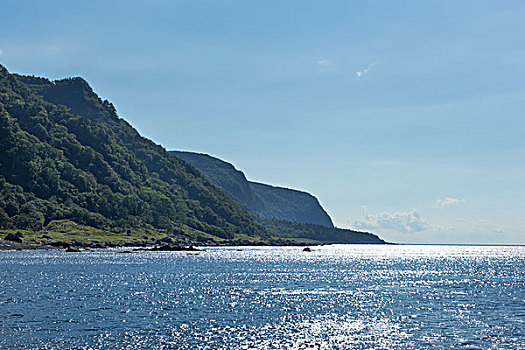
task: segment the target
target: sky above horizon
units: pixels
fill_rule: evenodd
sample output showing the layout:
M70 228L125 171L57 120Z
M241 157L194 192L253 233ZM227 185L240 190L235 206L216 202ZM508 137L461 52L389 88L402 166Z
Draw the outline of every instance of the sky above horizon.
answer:
M370 231L387 240L402 243L440 243L525 244L525 1L252 1L248 0L110 1L47 1L3 0L0 15L0 61L10 72L58 79L82 75L102 98L114 102L120 116L149 138L169 149L205 152L235 164L250 180L307 191L315 195L339 227Z

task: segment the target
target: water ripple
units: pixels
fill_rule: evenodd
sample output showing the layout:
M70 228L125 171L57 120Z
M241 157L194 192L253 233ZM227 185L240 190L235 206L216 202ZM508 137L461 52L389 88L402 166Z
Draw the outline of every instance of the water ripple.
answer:
M367 246L337 245L317 247L309 254L296 247L209 248L198 255L189 255L183 252L119 254L114 249L73 255L58 251L0 252L0 348L46 349L67 348L94 349L122 349L143 348L166 349L212 349L223 348L246 349L401 349L441 348L482 349L525 349L525 247L424 246Z

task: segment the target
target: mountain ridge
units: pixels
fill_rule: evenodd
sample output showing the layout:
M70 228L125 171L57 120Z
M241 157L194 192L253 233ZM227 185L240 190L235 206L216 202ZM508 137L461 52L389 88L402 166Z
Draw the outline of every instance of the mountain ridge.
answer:
M307 192L288 188L249 181L241 170L236 169L234 165L216 157L207 154L188 151L169 151L192 164L213 182L218 185L239 202L258 215L265 219L283 220L293 222L319 225L333 228L334 226L329 216L321 205L316 197Z

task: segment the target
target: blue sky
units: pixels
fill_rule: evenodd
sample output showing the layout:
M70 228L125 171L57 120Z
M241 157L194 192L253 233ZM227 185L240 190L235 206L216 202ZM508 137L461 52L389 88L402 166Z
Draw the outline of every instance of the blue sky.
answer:
M0 15L0 62L12 72L57 78L82 75L102 97L113 101L119 113L142 133L168 149L191 150L212 154L235 164L252 180L305 190L317 196L338 226L372 231L391 241L413 243L490 243L525 244L525 10L524 1L219 1L45 1L3 0Z

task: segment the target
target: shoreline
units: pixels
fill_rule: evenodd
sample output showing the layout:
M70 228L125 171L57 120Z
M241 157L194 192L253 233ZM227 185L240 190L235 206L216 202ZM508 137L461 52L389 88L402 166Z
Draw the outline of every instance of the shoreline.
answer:
M261 242L247 242L233 241L209 244L191 244L187 243L181 244L176 243L172 244L160 242L106 242L94 241L90 242L70 241L48 241L50 242L27 241L17 242L0 239L0 251L27 251L36 250L51 251L51 250L76 252L81 251L92 251L104 249L119 248L129 248L135 251L199 251L199 248L212 247L261 246L275 247L282 246L294 246L298 247L321 246L335 244L383 245L392 245L395 243L338 243L316 242L282 241L278 241L265 243Z

